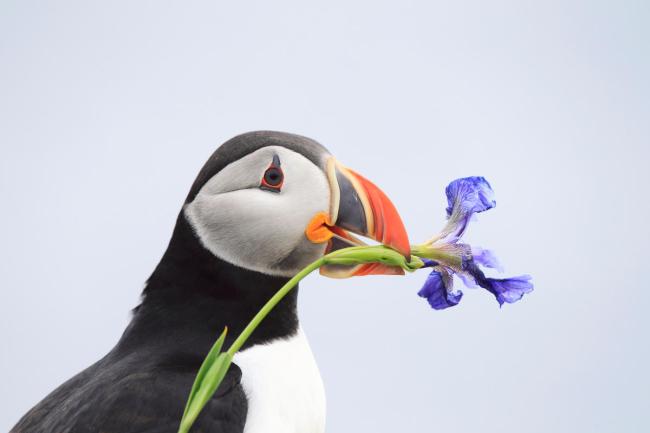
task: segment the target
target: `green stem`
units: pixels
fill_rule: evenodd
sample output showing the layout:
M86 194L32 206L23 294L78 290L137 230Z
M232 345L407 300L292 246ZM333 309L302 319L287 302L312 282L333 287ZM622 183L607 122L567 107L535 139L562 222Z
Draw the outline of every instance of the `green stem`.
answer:
M267 302L253 318L240 334L230 347L227 352L229 356L233 357L236 353L243 345L252 333L269 313L298 283L301 280L313 271L321 267L325 262L325 257L321 257L304 268L280 288Z
M405 266L406 262L398 253L391 249L381 246L356 246L335 251L316 260L304 268L293 277L274 294L253 318L236 339L227 352L232 358L239 351L249 337L275 306L304 278L313 271L330 262L336 262L336 259L342 256L353 256L356 261L363 262L367 262L382 261L382 255L386 255L390 256L386 260L392 259L390 264L397 266Z
M411 247L411 251L414 256L421 258L426 258L449 265L457 269L462 269L462 258L456 254L439 249L430 247L424 244L422 245L416 245Z

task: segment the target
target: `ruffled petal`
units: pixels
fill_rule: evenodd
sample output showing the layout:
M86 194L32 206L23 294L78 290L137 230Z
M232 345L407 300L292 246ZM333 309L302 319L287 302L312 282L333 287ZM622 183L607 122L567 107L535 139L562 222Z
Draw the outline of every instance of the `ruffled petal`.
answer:
M477 264L490 268L494 268L500 272L504 271L499 261L494 253L490 250L472 246L471 251L472 258Z
M463 295L461 291L453 292L453 283L452 274L443 268L437 267L431 271L422 288L418 293L419 296L427 299L432 308L439 310L445 309L457 305L460 301Z
M461 238L471 218L475 213L479 213L493 208L496 204L493 190L485 178L475 176L454 180L446 188L446 194L448 202L447 212L448 222L439 237L440 241L451 243L455 242Z
M531 281L531 276L525 275L502 279L488 278L473 260L468 260L463 262L463 277L473 279L477 285L487 290L493 294L501 306L505 303L513 303L521 299L523 295L533 291L534 287Z
M495 296L500 305L504 303L513 303L521 299L523 295L533 291L533 285L530 281L532 277L529 275L523 275L504 279L496 279L488 278L490 285L490 290Z
M477 213L485 211L494 207L496 203L493 190L487 180L483 177L477 176L455 179L447 186L445 190L448 202L447 215L450 219L455 212L466 213Z

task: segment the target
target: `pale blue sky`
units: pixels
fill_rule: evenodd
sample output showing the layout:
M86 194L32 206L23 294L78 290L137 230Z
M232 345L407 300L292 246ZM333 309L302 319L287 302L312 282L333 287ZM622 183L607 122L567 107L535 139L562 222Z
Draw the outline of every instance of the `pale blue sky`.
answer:
M484 175L494 186L498 205L471 226L466 240L496 250L509 274L532 273L537 289L520 303L500 308L488 293L469 290L458 308L436 312L415 295L425 275L335 281L313 276L301 286L300 315L323 375L328 396L328 432L649 432L650 363L647 266L650 121L650 5L643 1L536 1L284 2L48 2L4 0L0 5L0 282L0 340L0 431L7 431L23 413L56 386L103 355L119 338L144 282L164 251L183 199L200 166L220 142L247 130L272 129L304 134L323 142L341 161L379 183L400 209L413 241L424 240L443 225L445 184L458 176Z

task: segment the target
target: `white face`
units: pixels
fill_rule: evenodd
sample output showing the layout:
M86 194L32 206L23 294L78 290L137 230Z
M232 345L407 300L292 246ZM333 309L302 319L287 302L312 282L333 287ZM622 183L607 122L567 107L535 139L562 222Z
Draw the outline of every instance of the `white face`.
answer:
M184 212L203 245L217 257L240 267L272 275L290 277L323 254L326 244L314 244L306 238L305 229L313 217L320 212L329 212L330 202L330 189L327 177L324 171L304 156L281 146L269 146L261 148L226 166L202 187L192 202L185 205ZM279 190L259 188L265 173L274 160L274 156L278 157L284 180Z

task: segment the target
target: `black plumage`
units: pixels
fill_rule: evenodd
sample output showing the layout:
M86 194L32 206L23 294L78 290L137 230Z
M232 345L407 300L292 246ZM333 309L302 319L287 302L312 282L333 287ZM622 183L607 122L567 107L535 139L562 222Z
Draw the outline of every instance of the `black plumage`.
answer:
M224 347L229 346L246 324L276 290L286 282L285 278L266 275L240 268L219 259L204 248L181 211L166 252L148 281L140 305L134 309L133 318L115 348L99 361L61 385L33 408L12 428L11 433L122 433L129 432L152 433L171 433L177 431L186 399L197 371L204 357L226 325L230 329ZM236 137L220 147L202 168L188 195L186 203L192 200L202 185L229 163L263 146L280 145L296 150L315 162L324 149L316 142L299 136L270 132L255 132ZM241 370L233 364L220 388L196 421L192 432L209 432L232 433L243 431L247 412L247 400L240 383ZM296 289L279 304L250 338L245 347L292 335L298 329Z

